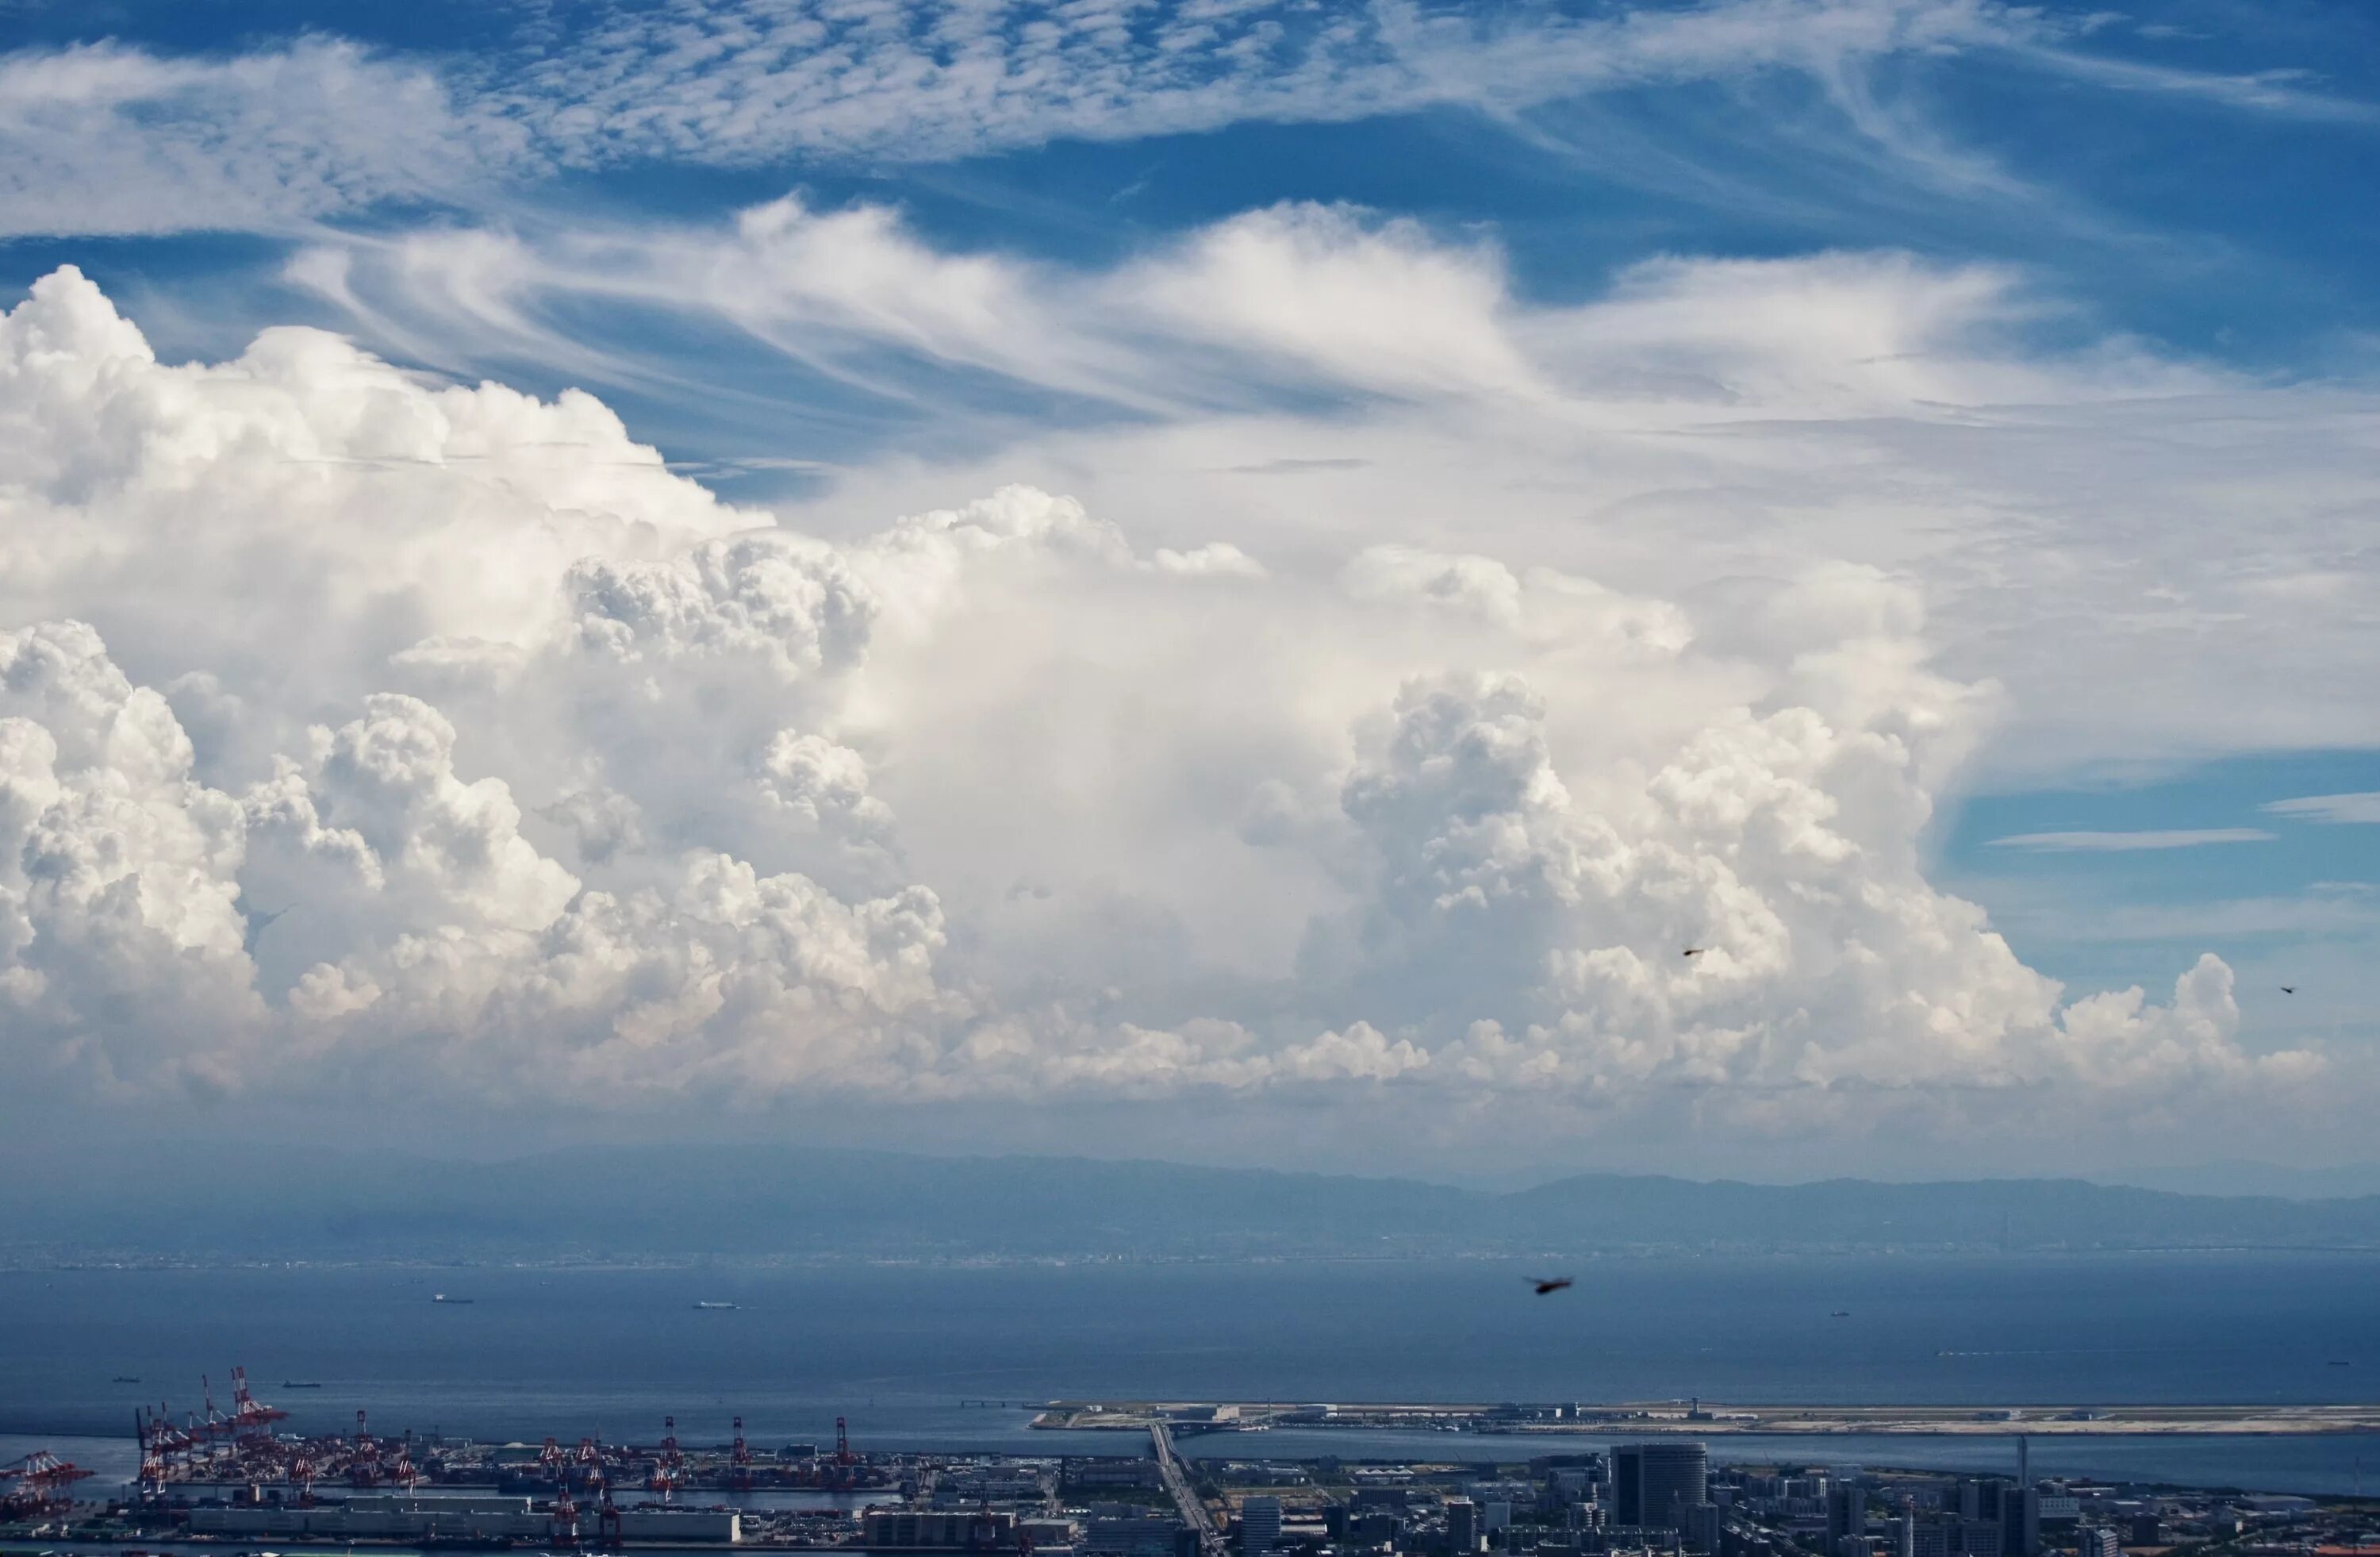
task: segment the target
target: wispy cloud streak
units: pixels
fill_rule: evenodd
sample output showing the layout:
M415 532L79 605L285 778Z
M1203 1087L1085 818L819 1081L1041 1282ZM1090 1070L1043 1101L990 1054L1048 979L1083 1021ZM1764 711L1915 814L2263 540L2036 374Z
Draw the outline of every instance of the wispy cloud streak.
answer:
M2334 824L2380 824L2380 792L2353 792L2290 798L2268 803L2259 809L2266 813L2298 820Z
M2251 827L2224 829L2046 832L2010 835L1990 840L1991 845L2036 852L2084 852L2089 853L2150 851L2272 841L2276 834Z

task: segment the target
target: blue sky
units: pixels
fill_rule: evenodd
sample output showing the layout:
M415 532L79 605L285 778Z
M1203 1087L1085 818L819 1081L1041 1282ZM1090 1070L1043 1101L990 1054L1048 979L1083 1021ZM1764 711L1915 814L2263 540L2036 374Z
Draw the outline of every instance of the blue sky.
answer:
M2144 955L2175 957L2200 947L2216 946L2243 975L2242 1001L2260 1007L2261 1028L2275 1038L2353 1031L2363 1023L2361 975L2380 916L2380 830L2265 809L2310 795L2368 794L2380 787L2380 760L2366 749L2227 758L2161 778L1967 797L1943 832L1941 880L1994 908L1996 919L2034 966L2070 980L2102 984L2125 979Z
M2302 797L2380 792L2380 14L2351 3L2010 6L1987 0L1706 0L1695 5L1130 4L903 6L863 0L722 0L718 5L0 5L0 303L70 264L174 364L244 363L331 406L353 380L242 358L261 331L310 325L415 375L409 383L585 390L685 479L786 531L850 544L1015 482L1079 499L1147 570L1334 581L1473 608L1519 634L1504 651L1452 628L1396 663L1423 675L1524 675L1539 716L1480 696L1482 727L1539 718L1546 772L1581 811L1618 817L1680 753L1808 697L1836 727L1889 742L1922 805L1827 787L1826 806L1900 818L1869 855L1978 905L2062 1003L2140 985L2155 1011L2213 953L2237 979L2225 1055L2320 1052L2361 1076L2374 1064L2380 823L2356 804L2275 810ZM1391 727L1384 683L1336 702L1342 652L1319 605L1183 618L1181 640L1270 644L1263 801L1213 802L1302 861L1228 889L1141 890L1049 845L1047 868L969 839L1057 827L1083 801L1054 748L905 744L900 719L937 705L885 666L955 674L922 650L868 662L888 685L784 696L856 772L1017 762L1047 803L992 821L913 775L877 840L943 902L951 955L1033 965L973 977L969 1019L1121 1024L1087 1046L1213 1017L1293 1069L1360 1018L1366 1085L1507 1063L1466 1030L1560 1032L1584 995L1458 996L1445 979L1358 965L1388 935L1410 969L1441 947L1399 916L1396 850L1366 820L1365 743ZM847 839L824 861L735 833L731 801L636 788L608 736L555 736L550 749L417 674L464 642L535 657L538 633L476 616L419 643L342 638L318 651L354 673L296 687L232 629L152 630L126 572L76 572L72 541L39 528L113 479L17 510L36 583L0 630L51 615L93 620L132 683L176 689L197 779L226 796L397 682L463 730L457 772L502 780L523 803L526 845L590 883L619 865L573 821L590 795L674 841L779 859L837 892L860 891ZM359 471L322 527L458 510L398 464L434 465L475 493L502 487L546 529L598 500L540 488L501 452L388 454L370 428L343 421L346 452L275 456ZM1054 658L985 690L983 705L1040 721L1053 699L1139 707L1199 674L1146 667L1102 703L1050 664L1124 664L1133 613L1071 595L1000 615L1002 646L1049 636ZM191 590L259 640L310 633L242 583L265 543L210 529ZM2353 1126L2270 1101L2253 1133L2274 1155L2352 1155ZM1888 1021L1831 1013L1803 966L1725 1029L1788 1032L1797 1022ZM2140 1162L2185 1156L2188 1107L2127 1092L2142 1125L2107 1150ZM1229 724L1175 750L1163 771L1220 786L1255 782ZM1242 938L1303 947L1293 975L1239 943L1230 892L1261 878L1287 906ZM1582 1162L1670 1128L1664 1102L1620 1123L1581 1102ZM1794 1085L1930 1086L1897 1060L1809 1059ZM1109 819L1162 871L1201 854L1178 816ZM1906 1169L1925 1155L1839 1109L1841 1164ZM1615 633L1684 657L1634 681L1564 634ZM1622 626L1545 627L1549 600L1636 602ZM274 1023L309 975L259 953L253 987ZM1905 981L1937 1013L1992 1004L1925 974L1913 931ZM1759 1171L1742 1120L1708 1125L1712 1166ZM229 461L248 444L175 424L146 440ZM1301 1128L1251 1104L1245 1150L1279 1155ZM1750 843L1711 846L1772 903L1819 888L1753 878ZM1681 1038L1673 1083L1745 1080ZM1569 922L1527 943L1548 967L1594 944ZM1609 1085L1605 1062L1553 1046L1539 1056ZM307 567L403 573L396 553ZM381 602L406 622L441 620L433 603Z

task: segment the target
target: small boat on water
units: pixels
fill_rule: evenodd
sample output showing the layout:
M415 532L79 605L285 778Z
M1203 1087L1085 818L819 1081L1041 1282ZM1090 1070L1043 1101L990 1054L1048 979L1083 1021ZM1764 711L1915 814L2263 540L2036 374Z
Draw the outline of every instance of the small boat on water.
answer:
M466 1296L453 1296L443 1293L433 1294L431 1301L435 1304L447 1305L468 1305L474 1302L473 1298Z
M697 1300L693 1306L695 1309L704 1311L734 1311L738 1306L732 1302L722 1301Z
M114 1378L113 1382L118 1384L137 1384L142 1382L140 1377L120 1375Z
M281 1387L285 1390L298 1389L318 1390L323 1387L319 1381L285 1381Z
M1838 1319L1852 1317L1850 1311L1839 1309L1833 1311L1830 1317Z

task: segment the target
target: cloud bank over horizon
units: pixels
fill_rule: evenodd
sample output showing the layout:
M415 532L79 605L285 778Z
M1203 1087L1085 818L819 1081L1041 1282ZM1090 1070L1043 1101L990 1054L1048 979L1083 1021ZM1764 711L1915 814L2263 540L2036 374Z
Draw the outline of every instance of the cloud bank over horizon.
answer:
M1407 1169L1666 1164L1749 1174L2133 1167L2226 1150L2303 1162L2359 1157L2380 1086L2380 213L2362 196L2380 121L2380 23L2332 0L2158 18L1997 0L547 0L315 7L305 25L136 0L0 9L0 1119L64 1133L265 1115L296 1132L813 1135Z
M92 284L66 269L40 282L0 333L0 1068L59 1098L395 1096L628 1107L808 1099L1040 1103L1255 1093L1370 1098L1381 1109L1524 1110L1624 1132L1636 1113L1684 1095L1708 1130L1854 1129L1880 1096L1954 1134L2285 1106L2367 1079L2339 1055L2243 1047L2230 969L2207 955L2160 996L2070 992L2019 962L1979 908L1928 885L1919 845L1937 797L1993 725L2001 694L1937 671L1920 591L1870 565L1824 562L1741 591L1725 622L1523 557L1446 552L1371 533L1263 555L1232 542L1150 548L1072 499L1021 485L830 539L715 500L589 397L438 385L311 329L270 330L235 361L165 365Z

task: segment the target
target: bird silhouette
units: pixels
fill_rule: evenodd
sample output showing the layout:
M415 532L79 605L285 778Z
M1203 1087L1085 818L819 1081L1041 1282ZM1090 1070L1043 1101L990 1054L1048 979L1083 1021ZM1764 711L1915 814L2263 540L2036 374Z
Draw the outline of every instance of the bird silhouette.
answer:
M1682 955L1687 958L1694 957L1705 954L1706 948L1690 947L1682 951Z
M2280 986L2281 993L2293 995L2297 991L2294 986Z
M1573 1284L1573 1278L1563 1277L1532 1280L1536 1295L1544 1295L1569 1288Z

